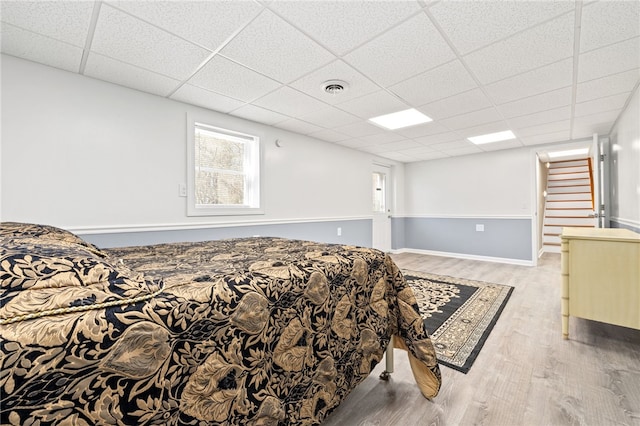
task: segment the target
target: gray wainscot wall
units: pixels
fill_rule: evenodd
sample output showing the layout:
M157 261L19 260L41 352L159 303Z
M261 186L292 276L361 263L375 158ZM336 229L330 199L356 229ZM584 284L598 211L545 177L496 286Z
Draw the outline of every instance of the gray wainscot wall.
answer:
M532 237L531 220L527 218L508 218L504 219L496 218L433 218L406 217L392 219L393 250L415 250L448 253L525 261L532 261ZM477 225L481 225L485 231L477 231Z

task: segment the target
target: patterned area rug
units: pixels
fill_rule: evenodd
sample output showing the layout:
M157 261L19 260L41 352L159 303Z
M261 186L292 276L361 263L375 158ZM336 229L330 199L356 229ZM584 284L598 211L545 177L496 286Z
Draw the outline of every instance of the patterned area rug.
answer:
M510 297L513 287L503 285L410 271L402 271L408 283L414 290L424 322L434 344L439 363L467 374Z

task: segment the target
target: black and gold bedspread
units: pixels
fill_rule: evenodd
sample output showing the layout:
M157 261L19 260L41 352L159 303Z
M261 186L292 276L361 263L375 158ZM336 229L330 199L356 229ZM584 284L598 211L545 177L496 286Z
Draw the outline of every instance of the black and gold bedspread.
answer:
M45 424L196 425L223 424L242 425L319 424L379 362L392 334L400 347L407 349L419 388L426 397L436 396L440 386L440 374L431 342L423 326L413 294L393 261L379 250L272 238L253 238L194 243L183 243L101 250L62 229L4 222L0 228L0 354L0 423L15 425Z

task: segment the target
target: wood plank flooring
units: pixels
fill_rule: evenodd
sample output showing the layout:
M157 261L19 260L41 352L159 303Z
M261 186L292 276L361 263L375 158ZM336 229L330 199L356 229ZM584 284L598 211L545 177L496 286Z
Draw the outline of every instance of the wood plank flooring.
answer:
M405 352L395 349L395 371L387 383L377 377L384 368L383 360L374 371L324 422L322 426L453 425L640 425L640 331L571 317L569 340L563 340L561 334L560 295L560 254L544 254L536 267L521 266L478 261L404 253L392 255L400 268L510 285L516 287L501 316L468 374L464 374L441 365L443 384L439 395L430 401L422 397L414 381Z

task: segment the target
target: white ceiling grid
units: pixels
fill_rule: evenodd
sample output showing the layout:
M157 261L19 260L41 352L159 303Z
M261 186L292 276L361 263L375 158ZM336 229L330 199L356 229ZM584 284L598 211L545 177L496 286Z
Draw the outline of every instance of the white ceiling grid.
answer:
M256 0L168 1L1 1L1 52L113 83L304 134L399 161L410 162L591 137L593 132L607 134L640 81L640 2L635 0L575 1L364 1L260 1ZM391 132L367 122L370 117L416 107L435 121ZM465 139L469 136L512 129L518 139L477 147ZM344 94L332 95L323 92L322 82L338 78L350 84Z

